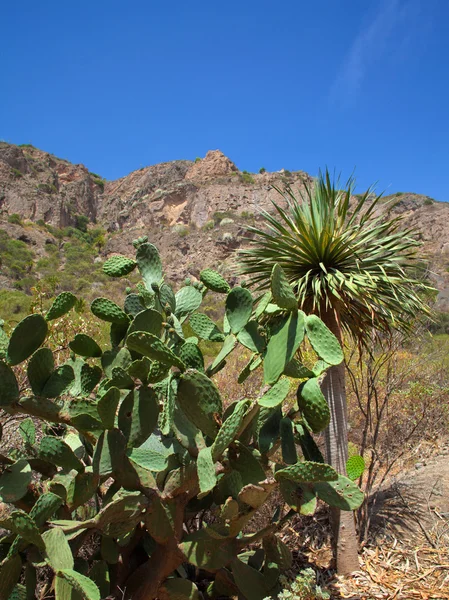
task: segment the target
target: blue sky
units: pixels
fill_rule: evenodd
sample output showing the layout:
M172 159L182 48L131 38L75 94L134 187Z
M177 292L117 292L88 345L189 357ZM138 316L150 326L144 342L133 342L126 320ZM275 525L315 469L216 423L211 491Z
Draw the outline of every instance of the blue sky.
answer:
M361 190L376 182L379 192L412 191L449 201L449 0L315 0L195 2L116 1L38 2L25 1L3 5L1 21L0 80L0 139L15 143L30 143L112 179L149 164L204 155L210 149L219 148L243 170L305 170L314 176L325 165L347 177L354 170Z

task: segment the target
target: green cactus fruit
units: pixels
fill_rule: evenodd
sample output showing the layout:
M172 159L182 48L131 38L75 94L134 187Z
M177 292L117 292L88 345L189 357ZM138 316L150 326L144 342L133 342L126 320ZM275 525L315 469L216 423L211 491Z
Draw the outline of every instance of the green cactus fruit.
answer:
M0 520L0 527L7 529L20 536L26 541L36 546L40 549L44 549L45 546L39 531L31 516L22 510L14 510L9 514L7 518Z
M44 556L47 562L54 571L57 571L64 568L73 569L74 565L74 561L72 552L66 537L63 531L60 527L55 527L55 528L47 530L42 536L45 546L45 551Z
M201 449L198 455L197 462L197 467L200 490L200 497L204 496L214 488L217 481L215 467L212 455L212 451L211 447L206 447Z
M7 364L0 360L0 407L6 408L18 401L20 396L18 384L14 372Z
M266 346L266 342L265 338L261 334L257 321L249 321L245 327L238 333L237 338L240 343L247 348L256 353L260 353L264 352Z
M203 298L202 293L190 285L181 288L175 295L176 303L176 307L174 313L181 323L200 306Z
M76 305L77 299L75 295L70 292L66 291L61 293L56 297L51 306L45 317L47 321L50 321L59 318L63 316L67 313Z
M300 514L305 515L311 515L315 512L317 503L316 496L313 490L311 490L309 484L299 484L287 479L281 479L279 483L279 488L285 502L294 510Z
M306 461L319 462L324 463L324 459L322 454L310 433L306 426L301 423L296 423L295 426L298 436L298 440L300 444L303 455Z
M59 438L52 436L46 436L41 439L39 450L39 455L42 459L68 470L73 469L80 471L84 469L83 463L78 459L69 445Z
M199 371L204 371L204 358L202 353L198 346L194 344L190 343L184 343L181 347L179 351L179 356L181 360L186 366L188 368L193 368Z
M119 367L126 371L132 362L132 358L130 353L127 348L115 348L112 350L104 352L101 358L101 364L104 371L106 375L111 380L113 376L112 372L114 367Z
M283 317L272 331L270 339L268 343L264 361L264 381L268 384L272 384L276 382L294 356L304 337L304 313L294 311L287 316Z
M136 254L136 259L138 267L147 290L151 290L152 283L160 284L162 277L162 265L159 253L155 246L147 242L145 242L138 247Z
M48 348L43 347L37 350L31 357L28 363L27 374L32 390L35 395L41 395L41 394L46 382L54 371L54 360L52 351Z
M143 331L151 334L159 338L161 332L163 319L161 314L153 308L149 308L136 315L128 330L128 335L137 331Z
M234 335L230 334L225 339L222 347L220 351L213 361L211 365L207 368L207 373L211 376L220 370L225 363L224 361L228 356L234 349L236 345L237 341Z
M350 511L355 510L360 507L364 500L364 494L356 484L348 478L339 474L337 481L320 482L314 484L314 489L319 498L331 506L336 507L342 510Z
M32 471L30 465L26 459L19 459L18 461L6 466L0 478L0 500L6 503L13 503L19 500L25 496L32 478Z
M308 423L313 432L317 433L323 430L328 426L330 419L330 411L326 400L321 391L318 378L312 378L299 385L297 392L297 400L298 406Z
M91 304L91 311L95 316L104 321L121 325L129 324L129 317L116 303L106 298L98 297Z
M159 412L159 406L156 397L155 391L151 388L142 386L138 389L132 391L128 394L120 405L118 417L118 424L120 429L126 438L128 443L128 447L135 447L140 445L150 436L157 424Z
M77 333L74 338L70 343L69 341L69 347L74 353L84 357L100 357L102 353L101 349L95 340L89 336L81 333Z
M177 393L177 400L181 408L188 418L194 424L204 433L214 439L219 429L219 423L222 413L222 404L219 392L215 385L207 376L200 372L189 368L180 378Z
M282 418L282 411L280 406L273 408L262 408L259 414L257 424L257 434L259 450L263 454L268 453L276 444L279 439L280 433L280 422Z
M217 272L209 268L201 271L200 274L200 281L209 289L214 292L228 294L230 290L230 287L226 280Z
M346 463L346 467L347 475L350 480L354 481L360 477L363 473L365 469L365 462L363 457L359 455L354 455L349 457Z
M275 264L272 270L271 277L271 291L274 302L281 308L288 310L296 310L298 306L298 302L292 289L282 268L279 264Z
M139 313L145 309L145 305L140 295L135 293L131 293L126 296L124 304L124 311L125 313L134 317Z
M290 418L286 417L280 421L280 431L282 454L283 459L284 463L291 465L296 463L298 459L297 454L294 436L293 428L293 424Z
M226 310L226 314L230 327L232 333L237 334L246 326L251 317L253 306L253 299L251 294L248 289L237 286L228 293L225 304Z
M275 474L275 478L278 482L282 479L287 479L296 483L307 483L336 481L338 478L338 474L331 466L326 464L308 461L306 462L300 462L278 470Z
M163 585L161 591L163 591L165 597L169 600L200 600L201 597L197 587L193 582L187 579L179 578L172 578L166 580Z
M196 566L204 569L213 571L221 568L228 564L233 558L237 551L237 541L231 538L221 540L219 544L216 539L208 534L206 527L184 537L182 543L178 545L182 553L189 558L189 562Z
M288 394L290 389L290 383L287 377L279 380L258 400L258 404L263 407L269 408L273 408L279 406L284 401Z
M125 337L128 329L128 323L122 324L111 323L110 330L110 340L112 348L119 346Z
M103 424L106 429L113 429L118 406L120 399L120 390L116 387L111 387L101 396L97 403L97 410L100 418Z
M23 440L26 445L31 445L31 446L35 443L36 439L36 429L33 421L31 417L29 417L21 422L19 426L19 431L21 436Z
M217 461L232 442L237 435L243 422L243 420L250 404L250 401L246 400L242 400L237 402L233 411L224 421L211 447L212 456L214 461Z
M73 369L70 365L62 365L55 369L46 382L40 394L42 397L49 398L56 398L65 393L66 393L73 384L75 377Z
M138 264L133 260L124 256L119 255L115 255L106 260L103 266L103 272L107 275L111 277L123 277L127 275L133 271Z
M82 598L85 600L101 600L100 592L96 584L89 578L71 569L61 569L57 571L57 575L55 583L56 594L56 598L63 598L72 597L77 594L67 595L58 593L59 588L58 584L61 580L68 583L71 588ZM65 589L63 585L61 589Z
M201 313L194 313L190 318L189 323L194 333L201 339L216 342L220 342L224 341L225 337L214 322L206 315Z
M167 304L170 312L174 312L176 308L176 300L175 295L171 286L163 282L160 288L160 300L162 305L167 312Z
M175 366L182 370L186 369L182 360L178 357L157 337L149 333L139 331L141 332L134 332L127 337L127 344L128 348L150 358L168 366Z
M126 447L126 438L118 429L114 429L103 432L99 438L95 447L93 457L93 472L97 474L101 477L108 477L122 468Z
M308 315L305 320L305 325L308 338L313 348L320 358L330 365L337 365L341 363L344 358L342 350L337 338L319 318L317 315Z
M48 326L46 320L39 314L32 314L20 321L11 334L7 350L7 358L10 365L16 365L22 362L31 356L41 345L45 340L48 330Z
M283 374L291 378L302 379L314 377L316 376L315 373L303 365L299 360L294 357L286 366Z

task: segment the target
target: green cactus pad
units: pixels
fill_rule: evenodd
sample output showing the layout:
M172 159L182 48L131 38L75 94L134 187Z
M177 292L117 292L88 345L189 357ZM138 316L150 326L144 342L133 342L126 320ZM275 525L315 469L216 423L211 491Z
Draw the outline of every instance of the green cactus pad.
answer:
M6 519L0 520L0 527L7 529L20 536L28 542L35 545L40 549L44 549L45 546L38 529L33 519L27 513L22 510L15 510L10 513Z
M238 333L237 338L240 343L247 348L256 353L261 353L265 350L266 344L266 340L261 334L259 330L259 324L255 321L249 321L245 327Z
M217 272L209 268L201 271L200 274L200 281L209 289L217 293L222 293L226 294L230 292L230 287L226 280Z
M203 298L202 294L192 286L184 286L176 293L175 297L176 301L175 316L182 322L200 306Z
M161 332L163 319L161 314L153 308L149 308L136 315L128 330L128 335L137 331L143 331L151 334L159 338Z
M325 398L321 391L318 378L312 378L299 385L297 392L297 399L298 405L313 432L317 433L323 430L328 426L330 419L330 412L329 407Z
M253 299L251 294L248 289L240 287L236 287L231 290L227 296L225 304L226 310L226 316L230 326L231 332L235 334L239 333L247 324L251 317L253 306Z
M30 465L26 459L20 459L19 460L10 465L7 466L0 477L0 500L7 503L12 503L17 501L24 497L28 491L28 487L31 482L32 476L32 471Z
M217 481L214 462L212 456L212 451L211 447L205 447L199 452L197 460L197 469L201 496L206 494L214 488Z
M52 351L48 348L43 347L37 350L31 357L28 363L27 370L27 374L32 390L35 395L41 395L43 389L47 381L50 377L54 370L54 360Z
M264 379L265 383L272 384L276 382L294 356L304 338L304 313L295 311L282 319L272 331L270 339L268 343L264 361Z
M191 422L186 416L177 403L173 406L172 425L176 438L182 446L188 450L192 455L197 455L201 449L205 446L204 436L198 427Z
M284 463L291 465L296 463L298 459L297 454L294 436L293 428L293 424L291 419L285 416L280 422L280 435L281 441L282 455Z
M46 398L55 398L68 391L68 390L73 384L75 377L73 368L69 365L62 365L56 369L55 369L46 382L42 390L40 395Z
M193 565L209 570L214 570L222 568L230 562L235 555L237 550L237 541L233 539L223 539L217 545L217 540L209 535L206 528L204 528L184 537L183 541L179 546L183 553Z
M302 379L314 377L317 375L305 366L296 358L292 358L292 359L286 366L283 374L291 378Z
M258 400L258 404L263 407L269 408L273 408L279 406L284 401L288 394L290 389L290 383L287 377L279 380Z
M176 308L176 300L175 295L171 286L165 283L160 286L160 301L164 310L167 304L173 313Z
M134 463L144 468L153 472L162 472L167 468L169 453L165 447L161 443L161 448L157 447L150 447L132 448L127 451L128 458Z
M39 497L29 513L38 528L43 527L46 522L52 517L55 512L62 504L62 499L58 496L50 492L48 492L39 496Z
M286 503L294 510L300 514L305 515L311 515L315 512L317 503L316 496L313 490L311 490L309 484L299 484L287 479L281 479L279 483L279 489Z
M158 337L146 332L135 332L127 336L127 346L132 350L168 366L175 366L184 371L185 366L181 359L174 354Z
M350 480L354 481L360 477L363 473L365 469L365 461L363 457L359 455L354 455L349 457L346 463L346 467L347 475Z
M67 313L76 305L77 299L75 295L70 292L66 291L61 293L56 297L51 306L45 317L47 321L50 321L59 318L63 316Z
M35 444L36 438L36 428L33 421L31 417L28 417L21 422L19 426L19 431L24 443L31 446Z
M331 366L326 362L322 360L318 360L314 365L312 370L314 375L312 376L318 377Z
M355 510L360 507L364 500L364 494L356 484L348 478L339 474L337 481L315 483L314 489L319 498L331 506L336 507L342 510L350 511Z
M6 358L7 349L9 342L9 338L3 329L3 322L4 321L0 320L0 359L2 359Z
M75 478L71 481L67 487L66 499L66 503L70 511L74 511L79 507L88 502L95 494L99 484L100 480L98 475L91 472L87 472L83 473L78 473Z
M151 290L153 283L160 284L162 277L162 265L159 253L156 247L149 243L143 243L138 248L136 254L136 259L138 267L146 286L147 290Z
M142 311L145 310L145 305L140 295L135 293L131 293L126 296L124 304L124 312L129 315L135 316Z
M267 453L274 447L278 440L280 433L280 422L282 418L282 414L281 407L279 406L275 408L262 408L259 414L257 422L257 434L259 450L263 454Z
M330 365L338 365L343 361L344 357L341 347L336 337L321 320L315 315L308 315L305 320L305 325L308 338L313 348L320 358Z
M58 594L58 580L62 579L69 584L69 586L85 600L101 600L99 589L92 580L76 571L69 569L62 569L57 572L56 583L56 598L62 597L64 596Z
M39 348L46 338L48 330L48 326L46 320L39 314L32 314L20 321L11 334L7 350L7 358L10 365L16 365L22 362L28 358Z
M157 424L159 411L159 406L157 402L155 391L151 388L142 386L138 389L131 391L125 398L119 408L118 421L119 427L126 438L128 443L128 447L135 447L140 445L150 436Z
M118 305L109 299L100 297L94 300L91 305L91 311L95 316L104 321L121 325L129 324L129 317Z
M44 460L68 470L74 469L78 471L83 470L84 466L80 460L76 456L70 446L60 439L53 436L46 436L41 439L39 450L39 456Z
M111 387L101 396L97 403L97 410L103 424L106 429L113 429L118 405L120 400L120 390L116 387Z
M7 364L0 360L0 407L6 407L10 406L19 400L20 397L18 384L14 372Z
M193 582L187 579L179 578L172 578L165 581L162 587L164 594L167 598L167 600L200 600L201 597L197 587Z
M207 376L200 372L189 368L181 377L178 386L177 397L177 401L185 414L202 432L214 438L218 432L219 428L219 424L217 419L220 419L222 414L222 404L219 392L215 385Z
M128 323L122 324L111 323L110 330L110 340L112 348L116 348L122 342L126 335L128 328Z
M273 268L271 275L271 291L274 302L281 308L288 310L295 310L298 306L298 302L293 291L281 266L277 264Z
M234 349L236 345L237 341L234 335L230 334L225 339L222 347L220 351L213 361L211 365L207 368L207 373L212 376L212 375L220 370L221 366L224 366L224 362L227 357Z
M297 438L300 444L303 455L306 461L319 462L324 463L324 459L322 454L309 431L302 423L296 423L295 426L297 433Z
M104 262L103 267L103 272L107 275L111 277L123 277L127 275L133 271L138 264L133 260L124 256L117 255L111 257Z
M113 350L107 351L102 354L101 361L102 367L106 375L111 380L113 376L112 372L114 367L119 367L126 371L132 362L132 358L130 353L127 348L114 348Z
M279 481L282 479L287 479L296 483L306 483L336 481L338 478L338 474L330 465L308 461L309 462L299 462L279 470L275 474L275 479Z
M264 469L260 461L260 454L255 450L245 446L241 443L236 441L235 444L238 450L238 458L234 457L230 458L230 466L240 474L242 485L245 486L249 484L257 484L263 481L266 477Z
M201 351L197 345L192 343L186 343L181 346L179 352L179 356L181 360L186 366L188 368L193 368L199 371L204 371L204 359L203 355Z
M66 568L73 569L74 565L74 561L72 552L66 537L62 529L56 526L55 528L47 530L42 536L45 546L45 551L44 556L47 562L54 571Z
M113 429L102 433L98 440L94 450L93 461L93 472L97 474L101 477L107 477L117 472L122 468L126 447L126 439L122 433L117 429Z
M102 353L101 349L95 340L86 334L78 333L75 337L69 344L70 349L76 354L85 357L100 357Z
M259 571L246 564L237 558L235 558L231 563L234 579L241 593L246 600L260 600L271 596L270 592L271 586L267 582L263 574Z
M228 447L237 435L242 424L245 415L248 409L250 403L247 399L237 402L233 411L226 419L223 423L211 447L213 460L218 460L223 453Z
M224 341L225 337L214 322L206 315L201 313L194 313L190 318L189 323L194 333L201 339L216 342L220 342Z

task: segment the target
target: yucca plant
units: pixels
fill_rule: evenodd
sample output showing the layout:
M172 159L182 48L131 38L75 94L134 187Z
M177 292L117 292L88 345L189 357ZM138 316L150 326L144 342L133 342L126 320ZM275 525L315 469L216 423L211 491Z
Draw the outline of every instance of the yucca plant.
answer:
M312 184L306 184L298 199L290 187L278 191L284 198L286 207L274 203L275 214L263 213L266 229L249 227L254 236L251 246L241 252L242 272L251 276L251 282L267 288L274 264L280 264L297 296L299 308L318 314L341 342L345 331L353 342L364 344L374 332L389 334L393 329L408 330L419 314L429 314L427 299L433 289L416 277L416 252L420 245L411 229L402 229L400 217L390 218L386 212L379 210L381 196L376 196L371 189L361 196L353 196L355 182L352 177L342 190L326 171ZM347 418L344 365L331 367L323 383L323 391L329 403L331 418L326 434L327 461L344 474L347 457ZM340 573L349 572L358 568L358 562L354 523L350 512L345 517L337 511L334 516L337 568Z

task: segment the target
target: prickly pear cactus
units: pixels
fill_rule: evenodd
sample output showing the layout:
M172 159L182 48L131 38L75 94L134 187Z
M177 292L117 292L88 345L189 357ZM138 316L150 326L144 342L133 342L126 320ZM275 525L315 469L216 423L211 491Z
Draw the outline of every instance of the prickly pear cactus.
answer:
M7 503L0 525L8 534L0 539L0 597L8 598L34 597L39 580L61 600L68 598L199 599L207 587L209 597L233 597L254 600L279 592L278 575L291 564L291 553L274 534L293 513L313 514L318 498L346 510L355 510L364 498L355 483L326 465L311 433L325 427L328 417L319 389L316 371L303 366L296 354L306 334L321 361L321 370L338 361L341 351L324 324L299 312L281 268L273 269L272 292L255 301L249 289L231 286L222 276L208 268L200 273L200 283L189 281L176 292L165 282L159 252L145 237L135 240L136 259L115 256L106 261L103 271L114 278L126 277L137 265L144 282L126 290L123 308L108 298L96 298L91 305L93 316L111 324L111 348L80 331L63 340L53 336L54 321L72 309L76 300L68 292L58 295L45 317L37 313L26 317L0 345L0 407L11 415L22 416L20 430L24 445L9 456L0 455L0 501ZM239 383L260 368L266 384L257 395L225 403L213 379L232 354L242 349L253 354L238 379ZM250 534L246 527L276 489L284 500L268 527ZM206 293L224 294L224 322L221 328L200 309ZM217 346L216 356L207 360L201 349L211 341ZM360 472L360 460L347 469L354 476Z

